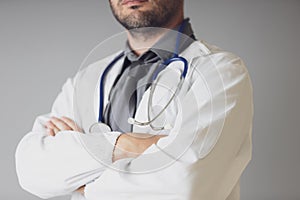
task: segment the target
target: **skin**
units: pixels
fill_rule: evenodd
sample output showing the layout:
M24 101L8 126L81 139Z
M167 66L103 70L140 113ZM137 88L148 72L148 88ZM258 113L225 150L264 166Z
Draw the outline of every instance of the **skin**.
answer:
M144 48L145 46L150 47L154 45L164 34L166 30L160 29L155 29L143 28L146 27L159 27L168 29L172 29L179 25L183 21L184 17L184 4L183 0L148 0L144 2L135 2L123 5L124 0L110 0L110 5L113 13L116 19L123 25L127 32L128 42L131 47L138 56L146 52L149 48Z
M184 17L183 7L184 1L182 0L143 0L126 3L126 0L109 0L112 11L115 17L126 29L129 44L134 51L138 56L146 52L150 48L144 48L153 46L165 33L165 30L151 29L146 29L143 27L160 27L169 29L173 29L183 21ZM112 160L113 162L125 158L134 158L140 155L153 144L157 143L159 139L166 136L136 133L125 133L118 137ZM58 118L53 116L45 125L48 135L54 137L58 132L66 130L81 132L83 133L82 129L76 125L76 124L72 119L65 117ZM85 186L80 186L76 191L84 195L84 190Z
M67 117L58 118L56 117L51 117L51 119L47 122L46 122L45 126L47 129L47 134L50 136L54 136L60 131L64 131L68 130L80 132L83 132L81 128L77 126L75 122L71 119Z

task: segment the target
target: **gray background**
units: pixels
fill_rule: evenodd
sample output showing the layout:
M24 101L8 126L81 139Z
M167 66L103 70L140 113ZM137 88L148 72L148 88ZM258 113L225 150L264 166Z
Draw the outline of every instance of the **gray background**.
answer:
M186 0L186 16L191 18L197 37L236 53L242 57L247 65L253 81L255 110L253 137L254 148L252 161L246 170L242 178L242 200L293 200L300 199L300 159L299 108L300 96L299 92L300 70L298 59L300 58L300 22L300 1L294 0L218 0ZM112 18L107 1L97 0L18 0L0 0L0 87L1 93L0 104L1 108L0 117L1 129L0 150L1 168L0 199L12 199L33 200L37 199L20 188L17 182L14 165L14 154L17 143L25 133L30 130L34 119L37 115L48 112L54 100L66 78L75 74L80 64L89 51L97 44L111 35L123 30ZM69 199L65 197L56 199Z

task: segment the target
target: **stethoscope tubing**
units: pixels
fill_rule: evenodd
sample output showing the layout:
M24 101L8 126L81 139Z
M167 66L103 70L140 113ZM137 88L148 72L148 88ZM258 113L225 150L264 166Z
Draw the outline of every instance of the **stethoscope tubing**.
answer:
M106 68L102 74L100 82L99 92L100 96L99 101L99 109L98 122L103 122L103 115L104 99L104 86L105 78L107 74L114 65L124 56L125 52L121 52Z
M179 33L177 37L176 45L175 50L173 57L165 61L157 68L153 74L152 79L152 84L150 87L150 95L148 105L148 122L140 122L132 118L129 119L129 123L138 125L143 126L150 125L152 129L156 130L160 130L165 129L162 127L156 128L151 125L151 123L157 119L167 108L171 103L180 89L187 74L188 70L188 62L185 58L178 55L179 45L180 33L182 33L185 24L183 23L182 23L179 29ZM178 61L182 62L184 67L180 77L180 81L174 93L162 110L152 119L150 119L150 115L149 112L151 108L153 95L155 88L156 87L152 87L154 83L162 69L162 67L165 67L174 62L178 62ZM125 54L125 52L123 51L113 59L105 69L102 74L100 79L99 96L100 96L99 101L99 108L98 123L103 123L104 91L104 85L105 79L108 73L111 69Z

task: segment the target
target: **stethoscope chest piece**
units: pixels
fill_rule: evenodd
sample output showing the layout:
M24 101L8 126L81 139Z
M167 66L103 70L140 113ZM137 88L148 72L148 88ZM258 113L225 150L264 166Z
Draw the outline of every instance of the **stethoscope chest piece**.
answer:
M103 123L99 122L92 124L89 129L89 133L106 133L111 132L111 128L107 125Z

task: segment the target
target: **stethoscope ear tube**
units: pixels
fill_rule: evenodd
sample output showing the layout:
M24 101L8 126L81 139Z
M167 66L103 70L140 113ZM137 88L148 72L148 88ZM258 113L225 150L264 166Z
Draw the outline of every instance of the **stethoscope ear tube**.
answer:
M172 63L173 62L178 62L176 61L183 62L184 69L183 70L181 74L182 78L185 78L188 70L188 61L183 57L181 57L177 55L176 56L169 59L163 62L165 63L161 64L160 65L155 71L153 74L152 81L153 82L155 81L158 75L161 71L164 65L165 66L166 66Z
M171 58L164 62L166 63L163 64L168 65L172 63L172 62L176 62L178 61L183 62L184 66L184 68L182 74L181 73L182 78L185 78L188 70L188 61L183 57L178 56Z
M166 129L170 129L173 127L169 124L164 125L166 126L160 127L155 127L152 125L152 121L153 122L160 117L163 113L169 106L171 103L175 98L182 86L184 81L184 78L181 74L180 79L180 80L174 93L166 104L156 116L151 119L150 116L150 112L152 105L153 97L155 89L155 85L158 83L153 83L151 86L150 91L147 110L148 116L148 123L153 130L157 131ZM141 125L141 123L145 124L147 122L139 122ZM138 121L136 120L135 120L136 122Z

